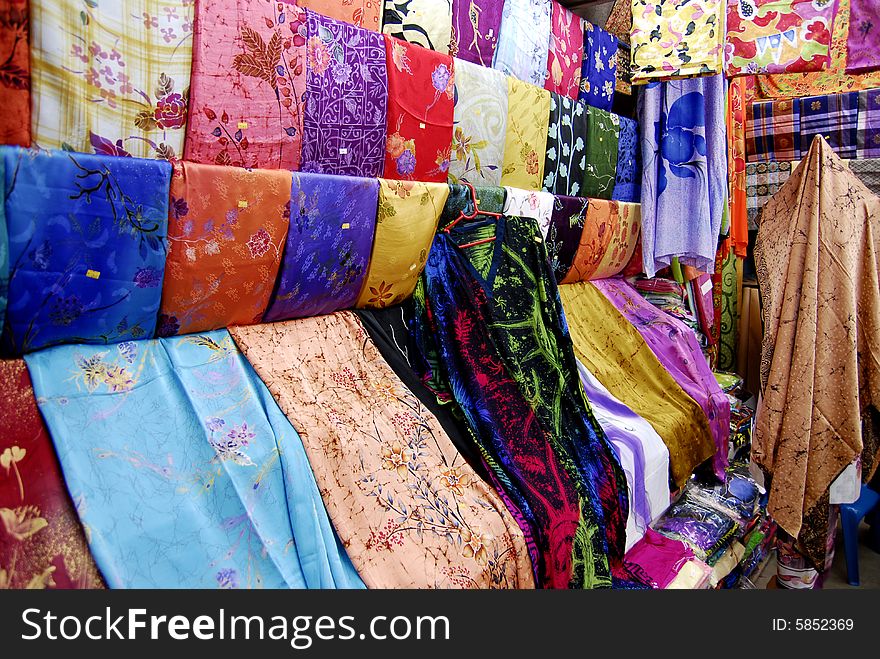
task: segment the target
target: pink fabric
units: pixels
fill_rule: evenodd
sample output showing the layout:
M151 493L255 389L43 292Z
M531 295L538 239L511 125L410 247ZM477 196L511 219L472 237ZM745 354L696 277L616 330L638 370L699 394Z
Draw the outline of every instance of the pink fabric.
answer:
M584 32L582 19L556 2L552 2L551 32L545 89L573 99L578 98L584 49Z
M242 0L200 0L196 8L189 118L184 155L186 160L201 163L257 168L299 170L302 142L302 98L305 91L306 38L305 11L291 3Z
M665 589L676 577L681 568L689 561L695 558L693 550L683 542L669 538L648 527L645 536L625 555L625 563L636 575L641 577L654 588Z

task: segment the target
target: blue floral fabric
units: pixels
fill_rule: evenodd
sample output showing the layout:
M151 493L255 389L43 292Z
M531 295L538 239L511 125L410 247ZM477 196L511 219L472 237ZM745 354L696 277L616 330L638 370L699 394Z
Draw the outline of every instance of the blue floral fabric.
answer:
M641 196L641 165L638 123L634 120L624 117L620 117L620 125L618 147L618 154L615 185L612 196L612 200L627 202L639 203Z
M579 100L597 108L608 111L612 108L617 75L618 40L616 36L599 27L585 21L584 28L584 54L579 95Z
M331 527L299 436L225 330L152 341L125 342L110 346L61 346L26 355L38 403L49 429L72 496L88 532L91 551L110 588L360 588L364 587Z
M161 295L164 271L171 165L162 161L3 147L5 212L9 235L10 277L4 345L15 354L63 343L106 343L153 337Z

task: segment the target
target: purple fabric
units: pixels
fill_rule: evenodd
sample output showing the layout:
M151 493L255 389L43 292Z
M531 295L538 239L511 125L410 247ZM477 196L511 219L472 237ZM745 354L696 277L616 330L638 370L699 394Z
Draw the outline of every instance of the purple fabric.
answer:
M269 322L301 317L322 315L354 306L363 284L371 252L376 222L379 180L301 173L293 173L290 224L276 292L264 319Z
M847 72L867 71L876 69L880 69L880 2L876 0L850 0L850 20L847 47Z
M589 204L589 200L585 198L565 196L556 196L551 217L551 222L547 237L547 248L557 281L562 282L571 267L577 252L584 227Z
M723 481L728 463L728 445L730 429L730 404L708 365L693 331L678 320L647 302L630 284L620 279L606 279L593 282L597 289L601 291L640 333L655 355L684 391L700 405L708 419L716 447L716 452L713 461L713 471Z
M385 43L382 35L308 11L308 26L307 63L302 162L302 171L374 178L382 175L385 158L387 107L387 80Z
M857 159L880 158L880 89L870 89L859 92L858 126L857 131Z
M457 53L452 53L453 56L485 67L491 67L500 29L504 0L453 0L453 43L457 44Z

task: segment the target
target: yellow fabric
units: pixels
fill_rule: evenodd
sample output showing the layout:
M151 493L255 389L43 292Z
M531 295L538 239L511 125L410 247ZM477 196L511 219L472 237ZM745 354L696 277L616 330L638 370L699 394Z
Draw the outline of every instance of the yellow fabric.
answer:
M681 487L693 472L694 468L714 454L715 449L707 418L698 404L688 396L665 369L638 332L602 293L588 282L560 285L559 289L576 355L611 393L652 425L669 450L671 476L676 486Z
M508 76L508 115L501 185L536 191L541 190L543 182L551 100L550 92Z
M43 148L62 148L65 144L77 151L94 152L91 133L120 148L135 157L171 158L182 154L192 53L193 3L189 0L116 0L98 3L93 7L80 0L31 0L32 127L33 141Z
M382 308L400 303L411 295L426 261L442 210L449 194L448 184L399 181L380 179L379 200L376 229L372 254L365 283L357 303L358 308Z

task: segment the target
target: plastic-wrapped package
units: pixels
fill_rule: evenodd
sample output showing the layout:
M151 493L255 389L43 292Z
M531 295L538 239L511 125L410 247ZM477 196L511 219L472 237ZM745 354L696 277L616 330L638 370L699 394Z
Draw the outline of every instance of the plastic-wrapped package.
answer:
M687 493L697 501L726 515L733 517L743 528L755 514L760 495L760 491L756 482L749 477L734 473L728 473L725 482L712 485L706 485L691 483Z
M694 499L690 492L686 492L667 512L663 517L654 524L655 530L671 538L680 540L686 543L693 549L696 556L711 566L721 557L738 531L738 525L732 518Z

